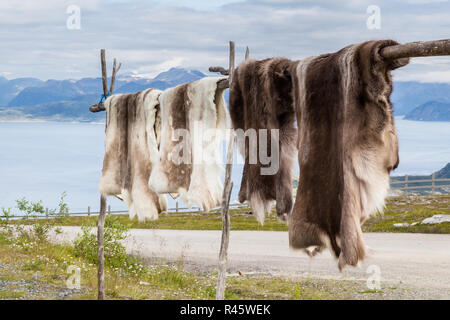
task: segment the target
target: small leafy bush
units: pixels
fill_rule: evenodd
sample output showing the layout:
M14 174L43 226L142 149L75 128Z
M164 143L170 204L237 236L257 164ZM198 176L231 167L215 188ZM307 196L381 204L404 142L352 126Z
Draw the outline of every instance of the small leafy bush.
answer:
M58 204L58 208L52 209L49 210L50 214L55 215L59 218L69 217L69 209L68 204L67 204L65 199L67 195L67 192L65 191L61 194L60 199Z
M23 197L22 199L16 200L17 206L18 209L23 212L26 216L27 217L31 215L32 214L41 214L45 213L45 210L42 203L42 200L35 202L30 201Z
M2 212L2 217L6 219L3 221L7 224L9 223L9 219L14 215L11 212L11 208L5 208L3 207L1 208Z
M104 240L104 245L105 265L118 271L129 274L138 274L145 272L145 268L142 264L139 259L129 256L126 252L126 247L120 242L128 237L128 231L130 227L119 222L118 218L108 214L105 219ZM92 233L92 226L81 226L82 231L74 241L74 254L79 257L86 258L88 262L96 264L98 258L97 253L98 247L96 234Z

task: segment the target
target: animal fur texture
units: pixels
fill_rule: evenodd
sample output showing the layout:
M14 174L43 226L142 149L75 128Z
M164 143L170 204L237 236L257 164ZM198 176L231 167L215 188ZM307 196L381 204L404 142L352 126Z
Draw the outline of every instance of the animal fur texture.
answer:
M202 79L165 90L159 97L161 114L161 133L159 143L153 136L149 136L148 144L152 154L151 159L153 169L148 183L151 189L158 193L175 193L180 195L182 199L188 206L197 205L207 211L220 204L223 188L221 180L221 174L223 170L221 155L221 141L229 124L229 118L224 97L224 89L218 89L217 83L225 77L207 77ZM186 134L180 136L180 132Z
M300 170L300 176L296 199L289 223L289 239L291 247L306 250L310 247L317 247L311 254L319 252L326 246L330 246L339 261L338 265L341 270L346 265L354 266L365 257L366 249L362 235L361 225L371 214L384 208L384 200L389 187L389 172L399 166L398 143L390 98L392 87L391 70L406 65L409 59L403 59L394 61L385 59L380 55L380 49L397 44L392 40L367 42L349 46L335 53L308 58L293 64L291 68L294 86L294 99L296 108L298 127L298 158Z
M292 81L289 72L290 60L282 58L272 58L259 61L250 59L243 62L235 71L230 91L230 114L234 129L242 129L244 133L251 128L258 132L262 129L270 130L267 134L268 138L264 141L257 134L256 145L250 143L250 138L245 138L245 142L237 140L239 151L245 160L239 195L239 199L241 203L249 201L254 216L263 225L265 212L270 212L272 205L276 201L276 209L278 217L282 220L286 220L292 209L293 204L291 172L296 148L297 130L295 126L295 115L292 96ZM249 148L256 148L258 154L262 145L268 143L267 150L271 150L270 144L275 142L269 132L273 129L279 129L279 144L277 150L279 154L279 169L273 174L262 174L261 169L270 166L262 163L260 158L252 163Z
M149 150L147 142L148 137L156 137L159 123L158 116L158 98L162 91L149 89L133 94L113 95L104 102L107 113L107 123L105 149L105 154L99 188L100 193L106 196L111 195L121 195L128 208L131 218L137 216L140 221L157 219L160 212L167 210L167 198L163 195L159 195L149 189L148 181L152 167L150 160L153 150Z

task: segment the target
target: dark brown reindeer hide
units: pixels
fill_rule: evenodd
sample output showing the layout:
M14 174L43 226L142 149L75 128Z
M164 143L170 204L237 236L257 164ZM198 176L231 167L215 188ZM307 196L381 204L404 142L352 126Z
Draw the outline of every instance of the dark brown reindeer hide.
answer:
M248 201L257 220L262 224L264 220L264 214L271 210L272 203L276 200L276 209L278 217L284 220L291 212L293 203L291 173L296 144L296 137L295 116L292 98L292 82L288 70L291 61L283 58L273 58L260 61L248 60L242 63L235 71L230 92L230 114L234 129L241 129L245 132L249 129L255 129L257 133L257 151L263 143L269 142L266 150L270 153L272 140L270 133L270 129L279 129L279 169L275 174L267 175L261 175L261 169L271 166L261 163L259 156L256 163L249 163L249 138L245 139L245 144L238 139L238 147L245 160L239 196L239 202ZM268 129L266 141L261 141L257 132L261 129Z
M354 266L365 257L366 248L362 236L361 224L373 213L382 209L389 185L389 172L397 167L399 161L398 154L398 145L390 96L392 88L391 70L406 65L409 60L392 61L383 59L379 52L383 47L396 44L393 40L373 41L349 46L335 53L308 58L293 64L291 71L295 90L294 96L299 130L298 135L300 176L296 199L289 223L289 238L291 247L309 251L308 247L316 247L312 254L319 252L324 246L330 246L335 255L339 258L339 268L349 265Z
M157 117L158 107L158 98L161 92L152 88L144 91L133 94L113 95L104 102L107 113L107 125L105 142L106 148L99 188L100 193L104 195L121 195L128 206L131 218L137 216L140 221L147 219L157 219L160 212L167 210L167 201L164 195L159 195L149 189L148 181L152 167L150 161L150 154L147 142L148 136L158 136L158 124Z

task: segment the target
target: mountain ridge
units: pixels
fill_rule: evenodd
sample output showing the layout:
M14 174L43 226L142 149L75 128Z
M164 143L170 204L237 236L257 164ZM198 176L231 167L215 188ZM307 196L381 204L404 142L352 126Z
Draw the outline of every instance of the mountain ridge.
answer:
M446 103L435 101L429 101L414 109L405 116L405 120L428 121L450 121L450 103Z
M18 119L22 116L26 119L50 120L54 119L70 121L77 119L97 121L99 115L94 115L86 111L90 105L96 103L102 93L102 82L100 77L94 78L88 78L44 81L34 78L20 78L9 80L0 76L0 121L5 121ZM418 107L431 101L442 104L450 102L450 84L436 83L402 82L394 82L393 92L391 96L395 115L407 115ZM181 68L172 68L151 78L147 78L132 74L119 75L116 81L116 88L115 93L133 93L149 88L154 88L163 90L184 83L197 80L206 76L201 71ZM48 110L44 111L47 105Z
M33 82L33 86L24 88L8 102L6 106L0 108L0 121L34 120L32 119L62 121L103 121L105 116L100 113L94 114L89 112L88 107L97 102L100 97L102 90L102 85L101 78L84 78L77 80L50 80L37 82ZM115 85L115 93L134 93L149 88L154 88L163 90L184 83L197 80L207 76L196 70L188 70L180 68L172 68L151 79L141 78L127 78L117 77ZM2 84L9 83L14 80L0 79L0 91L1 93ZM11 89L7 93L11 95Z

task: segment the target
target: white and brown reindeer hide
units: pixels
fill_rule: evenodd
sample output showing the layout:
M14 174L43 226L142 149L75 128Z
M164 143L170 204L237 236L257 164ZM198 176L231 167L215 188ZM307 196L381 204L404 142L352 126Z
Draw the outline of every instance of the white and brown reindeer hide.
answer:
M147 144L148 137L157 137L159 129L158 111L159 107L158 98L162 91L152 89L148 89L137 93L114 95L105 100L105 106L107 114L107 125L105 143L106 148L99 188L100 193L106 196L111 195L121 195L129 210L131 219L137 216L140 221L147 219L157 219L160 212L167 210L167 198L163 195L159 195L151 190L148 185L148 181L152 167L150 160L151 153Z
M294 88L294 99L297 113L300 178L295 204L289 222L289 239L291 247L306 250L312 255L328 245L339 259L340 270L346 265L354 266L365 257L366 249L362 235L361 225L371 214L384 207L384 200L389 187L389 172L397 167L399 161L398 152L398 144L390 96L392 88L391 70L406 65L409 61L405 59L394 61L385 59L379 54L382 48L396 43L390 40L367 42L349 46L335 53L308 58L293 64L291 70ZM314 251L309 251L310 247L315 247Z
M237 131L238 148L245 161L239 196L240 203L249 201L254 216L263 225L265 212L270 212L273 203L276 202L276 209L278 217L282 220L286 220L292 209L293 204L291 172L296 148L297 130L295 126L295 115L292 96L292 81L288 69L292 62L284 58L273 58L259 61L250 59L243 62L235 71L230 91L230 114L234 129L245 133L244 137L240 139ZM274 142L276 146L275 151L278 157L278 170L266 175L263 170L272 164L263 163L260 152L263 148L270 151L272 157ZM273 139L270 132L278 130L278 143ZM258 133L268 130L266 139ZM251 131L256 132L252 143L251 138ZM258 159L252 160L252 153L257 154Z
M178 193L188 206L197 205L207 211L220 204L223 188L221 177L223 169L221 162L221 141L229 124L229 118L224 97L224 89L219 89L217 83L225 77L207 77L202 79L165 90L159 97L161 112L161 129L160 142L152 136L148 136L148 141L153 169L148 183L151 189L158 193Z

